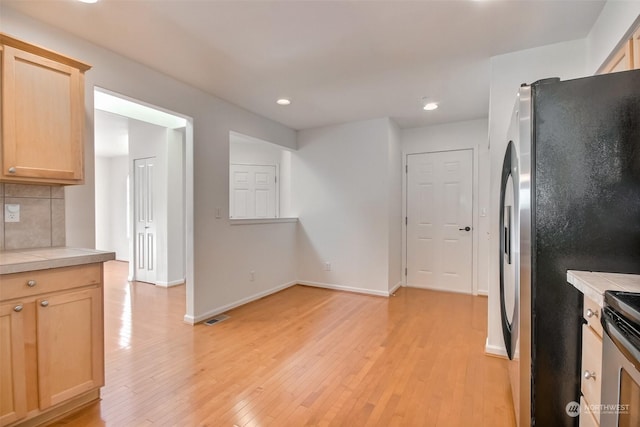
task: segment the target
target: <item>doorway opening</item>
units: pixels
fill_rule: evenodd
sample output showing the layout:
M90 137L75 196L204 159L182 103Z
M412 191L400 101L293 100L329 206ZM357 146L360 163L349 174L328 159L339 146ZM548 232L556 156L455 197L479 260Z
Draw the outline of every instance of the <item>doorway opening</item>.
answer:
M145 282L160 286L173 286L186 283L187 298L193 295L193 143L192 120L188 117L97 87L94 89L96 222L96 248L115 252L117 260L129 262L128 280Z

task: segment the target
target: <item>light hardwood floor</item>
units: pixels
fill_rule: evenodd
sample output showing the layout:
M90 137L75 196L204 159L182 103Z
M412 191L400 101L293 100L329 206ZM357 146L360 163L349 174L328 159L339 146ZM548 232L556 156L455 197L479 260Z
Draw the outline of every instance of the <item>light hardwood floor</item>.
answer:
M102 390L102 400L55 425L62 426L309 426L515 426L506 361L483 354L486 332L487 298L406 288L401 288L394 297L386 298L297 286L228 312L231 318L213 326L197 325L193 327L183 323L185 300L184 286L165 289L142 283L126 283L126 263L109 262L105 269L106 386Z

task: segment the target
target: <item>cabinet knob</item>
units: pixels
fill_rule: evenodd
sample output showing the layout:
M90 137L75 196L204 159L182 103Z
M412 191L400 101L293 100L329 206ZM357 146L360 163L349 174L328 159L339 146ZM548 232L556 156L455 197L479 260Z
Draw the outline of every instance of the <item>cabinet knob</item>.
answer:
M18 305L14 307L14 311L17 312L21 312L23 310L23 306L22 305Z
M8 171L11 175L12 174L16 173L16 168L14 167L9 167Z
M586 317L589 318L594 317L598 318L598 314L597 312L592 310L593 309L588 308L586 311Z
M37 282L34 280L30 280L27 282L27 286L30 287L32 287L36 286Z
M49 304L50 303L46 300L42 300L44 301L41 301L40 305L43 307L47 307Z
M585 370L583 375L584 379L588 380L591 379L596 380L596 373L594 372L590 372L586 370Z

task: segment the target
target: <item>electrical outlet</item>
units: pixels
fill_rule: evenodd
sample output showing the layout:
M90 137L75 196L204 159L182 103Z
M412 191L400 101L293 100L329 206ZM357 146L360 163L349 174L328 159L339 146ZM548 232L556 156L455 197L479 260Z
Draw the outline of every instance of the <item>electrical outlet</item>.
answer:
M331 271L331 263L329 262L325 262L324 265L324 270L327 271Z
M250 273L250 281L254 281L255 279L255 271L251 270Z
M4 217L4 222L9 223L20 222L20 204L5 204Z

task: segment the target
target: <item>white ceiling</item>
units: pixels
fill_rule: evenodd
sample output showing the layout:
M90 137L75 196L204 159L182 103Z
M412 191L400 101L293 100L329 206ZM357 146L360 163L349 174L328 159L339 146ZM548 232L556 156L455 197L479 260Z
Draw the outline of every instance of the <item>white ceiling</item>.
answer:
M1 0L0 7L10 7L145 64L224 99L295 129L300 129L389 115L403 128L486 117L489 103L489 58L495 55L585 37L595 21L605 2L600 0L545 0L343 1L169 1L133 1L101 0L95 4L86 4L71 0ZM440 103L440 108L431 114L421 109L421 99L426 96ZM288 96L294 102L288 107L276 106L275 99Z

